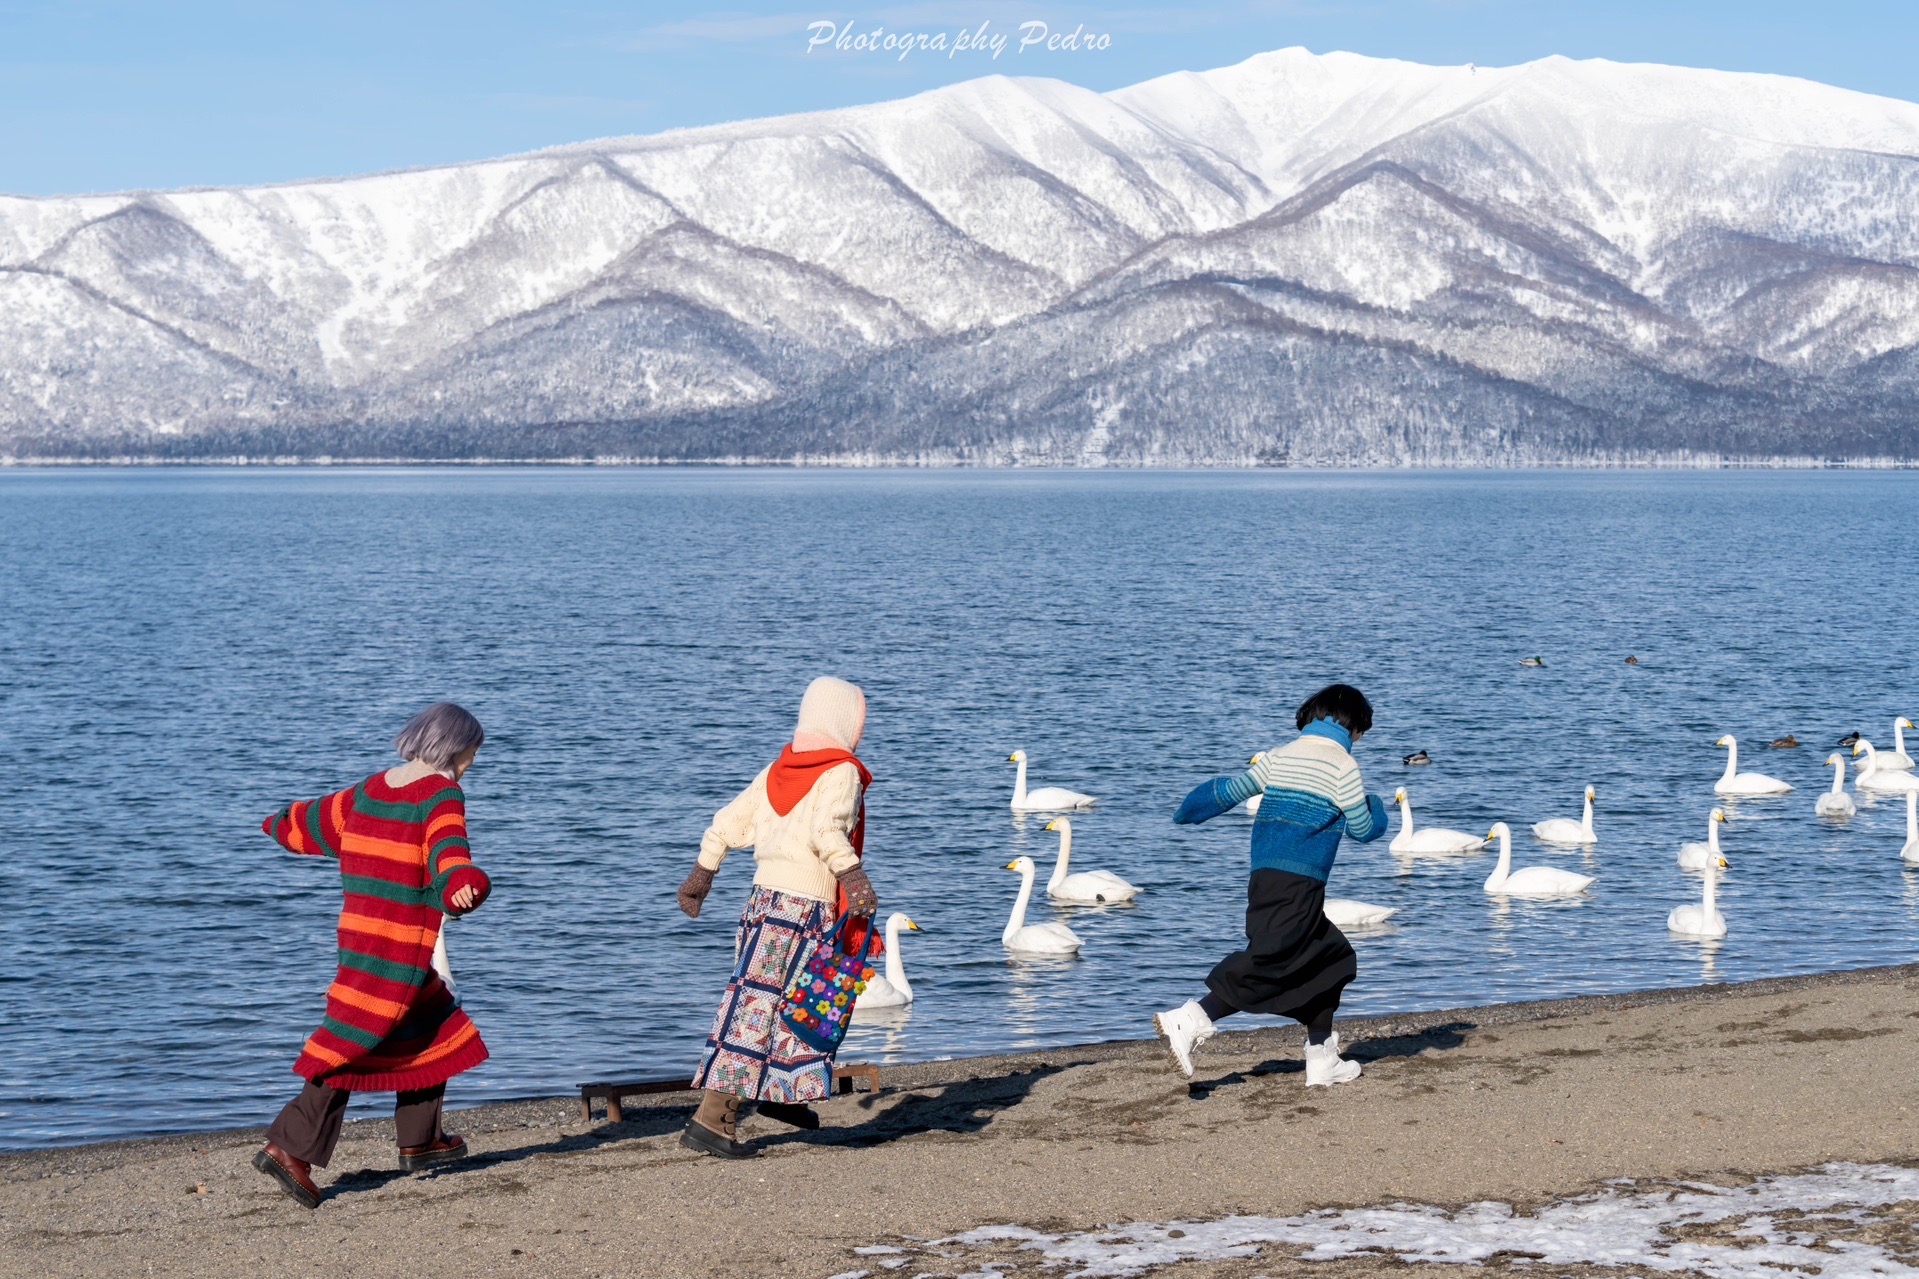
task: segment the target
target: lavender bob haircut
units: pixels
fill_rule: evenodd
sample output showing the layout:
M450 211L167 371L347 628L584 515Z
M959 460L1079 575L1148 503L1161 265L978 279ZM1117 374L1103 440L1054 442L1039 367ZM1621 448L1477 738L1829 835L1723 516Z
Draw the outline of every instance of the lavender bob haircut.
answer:
M439 702L423 710L410 719L395 738L394 746L402 758L423 763L435 769L445 769L460 755L481 745L485 737L484 729L471 713L454 702Z

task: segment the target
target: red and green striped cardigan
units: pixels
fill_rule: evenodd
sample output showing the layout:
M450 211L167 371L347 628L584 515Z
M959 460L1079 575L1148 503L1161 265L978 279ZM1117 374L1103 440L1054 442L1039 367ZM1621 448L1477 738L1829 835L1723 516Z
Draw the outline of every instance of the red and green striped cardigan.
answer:
M485 1061L488 1052L476 1028L431 965L443 914L461 913L449 901L461 887L474 887L476 907L491 889L487 875L471 862L461 788L437 773L396 788L377 773L356 786L286 808L263 821L264 831L293 853L336 857L340 863L344 901L338 924L338 973L328 993L326 1015L292 1069L307 1079L344 1090L406 1090L430 1087Z

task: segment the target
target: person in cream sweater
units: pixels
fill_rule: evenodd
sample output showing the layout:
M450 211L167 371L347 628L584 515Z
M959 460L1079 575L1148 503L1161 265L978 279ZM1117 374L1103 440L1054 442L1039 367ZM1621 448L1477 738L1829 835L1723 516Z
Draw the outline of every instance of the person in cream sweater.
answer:
M736 933L736 964L707 1038L694 1086L705 1091L699 1108L682 1135L682 1145L718 1156L737 1159L755 1153L736 1135L740 1102L753 1099L760 1114L804 1129L818 1128L819 1119L808 1103L829 1095L833 1059L792 1035L781 1018L785 992L817 946L826 943L841 915L873 916L879 902L861 863L864 834L864 792L872 776L854 753L863 734L867 704L860 688L843 680L821 677L806 689L792 741L737 797L717 813L703 837L697 864L678 892L679 905L694 919L730 851L752 847L756 864L753 886Z

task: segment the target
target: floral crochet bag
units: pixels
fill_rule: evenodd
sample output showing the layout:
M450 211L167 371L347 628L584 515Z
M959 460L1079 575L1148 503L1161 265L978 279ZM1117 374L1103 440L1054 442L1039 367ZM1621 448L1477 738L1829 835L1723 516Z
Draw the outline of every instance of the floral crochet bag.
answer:
M835 1054L849 1026L855 1002L875 973L868 961L877 943L877 932L866 917L843 915L833 931L817 945L785 994L781 1017L789 1031L804 1043L828 1055Z

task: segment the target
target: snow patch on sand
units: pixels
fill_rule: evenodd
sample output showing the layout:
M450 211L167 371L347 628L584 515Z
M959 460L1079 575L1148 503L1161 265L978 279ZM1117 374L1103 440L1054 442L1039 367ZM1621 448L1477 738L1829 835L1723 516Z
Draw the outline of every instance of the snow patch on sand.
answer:
M1604 1190L1521 1212L1502 1202L1478 1202L1457 1210L1403 1203L1355 1209L1329 1209L1289 1218L1237 1216L1209 1222L1132 1223L1079 1233L1050 1234L1015 1225L987 1226L925 1245L921 1256L952 1258L954 1266L979 1264L972 1274L992 1274L1006 1267L981 1255L1038 1253L1036 1269L1066 1279L1121 1279L1182 1262L1249 1258L1272 1246L1302 1260L1327 1261L1360 1255L1414 1262L1479 1264L1498 1254L1551 1266L1579 1263L1735 1279L1817 1274L1822 1279L1919 1279L1919 1269L1903 1260L1919 1252L1919 1221L1882 1209L1919 1199L1919 1168L1835 1163L1804 1173L1766 1177L1741 1186L1621 1180Z

